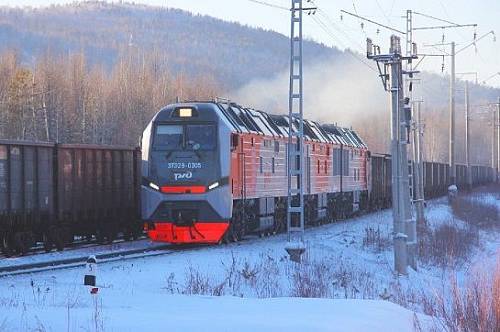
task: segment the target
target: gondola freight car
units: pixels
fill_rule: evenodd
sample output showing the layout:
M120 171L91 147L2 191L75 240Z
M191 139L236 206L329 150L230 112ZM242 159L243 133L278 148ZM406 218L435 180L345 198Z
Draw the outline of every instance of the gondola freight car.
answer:
M120 147L42 143L0 140L0 229L1 249L5 254L24 253L36 242L41 242L47 251L55 246L60 250L68 243L72 242L75 235L88 237L95 236L101 242L113 240L119 231L127 237L140 234L139 213L140 150Z

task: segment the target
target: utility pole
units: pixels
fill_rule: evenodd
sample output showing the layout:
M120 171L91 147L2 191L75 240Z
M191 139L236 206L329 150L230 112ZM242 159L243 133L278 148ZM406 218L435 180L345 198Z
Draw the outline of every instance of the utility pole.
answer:
M498 97L497 108L497 120L496 124L497 128L497 154L496 181L500 183L500 97Z
M471 190L472 186L471 172L470 167L470 111L469 82L467 79L465 82L465 146L466 174L466 178L467 190Z
M491 161L491 166L493 170L493 181L496 182L498 177L498 171L497 150L496 143L498 139L497 136L497 113L500 106L493 104L493 105L497 106L497 110L493 109L492 114L492 137L491 146L492 150ZM499 97L499 101L500 103L500 99Z
M417 56L403 57L401 52L400 37L391 35L391 46L388 54L380 54L380 48L372 44L371 39L367 39L367 58L376 60L384 88L391 93L391 140L392 186L394 237L394 259L395 269L398 274L406 275L408 264L413 265L416 246L416 227L412 220L409 187L407 148L409 141L408 136L410 124L410 113L409 98L404 98L403 87L403 78L402 61L416 58ZM383 63L383 70L378 64Z
M289 255L291 260L300 264L302 254L305 252L304 238L304 160L303 101L303 61L302 63L303 50L302 27L303 11L309 11L309 14L316 9L312 7L304 8L301 0L291 0L290 66L289 87L289 108L288 119L289 129L287 154L288 160L287 180L288 184L287 211L287 230L288 240L285 249Z
M414 200L416 208L416 222L420 225L425 224L424 205L423 178L422 150L423 142L423 125L421 121L421 108L422 100L415 100L413 104L413 133L412 137L414 170L414 191L415 195Z
M465 102L465 152L466 174L466 184L467 190L471 190L472 186L472 181L470 159L471 156L470 151L470 94L469 81L465 80L464 98ZM457 73L457 75L475 75L475 83L478 84L478 72L463 72L461 73Z
M449 126L449 156L450 178L450 185L456 185L456 178L455 155L455 82L456 84L455 77L456 73L455 72L455 42L451 42L451 50L450 54L451 60L450 88L450 92L449 119L450 119Z
M418 112L420 112L420 103L412 103L412 121L413 133L412 137L413 153L412 181L413 193L413 202L415 203L416 215L416 223L421 224L425 224L424 204L423 175L423 171L421 155L419 151L420 149L421 136L420 127L420 113L417 117L415 105L418 105ZM407 82L408 97L412 100L413 98L413 77L414 73L411 55L417 51L413 49L414 45L413 40L413 21L412 10L407 10L406 15L406 56L408 60L406 63L406 70L409 75ZM416 261L410 264L416 270ZM416 237L414 240L416 247Z

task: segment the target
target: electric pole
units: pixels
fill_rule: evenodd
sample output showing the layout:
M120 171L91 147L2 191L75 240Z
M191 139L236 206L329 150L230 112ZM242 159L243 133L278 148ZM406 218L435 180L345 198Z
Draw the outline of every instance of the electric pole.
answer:
M303 11L315 11L315 7L304 8L301 0L291 0L290 66L289 87L289 108L288 119L289 129L287 154L288 162L287 179L288 185L287 208L287 230L288 240L285 249L289 255L292 261L299 263L302 255L305 251L304 238L304 162L303 99L303 48L302 27Z
M450 54L451 60L450 86L450 94L449 98L450 102L449 117L450 120L449 125L449 156L450 178L450 185L455 185L456 183L455 153L455 82L456 84L455 77L455 42L451 42L451 50Z
M423 169L420 151L421 136L422 134L420 130L421 125L420 120L420 114L416 115L415 103L412 102L412 125L413 131L412 139L413 151L412 183L413 195L413 202L415 203L416 215L416 223L421 224L425 224L424 203L423 176ZM416 72L413 71L413 65L411 55L415 53L413 38L413 21L412 10L407 10L406 15L406 56L408 60L406 63L406 70L409 75L407 82L408 97L412 101L413 97L413 76ZM416 262L411 266L416 270ZM420 103L418 103L418 111L420 111ZM416 247L416 237L414 240Z
M493 109L492 114L492 138L491 145L492 149L491 162L491 166L493 170L493 178L492 180L496 182L498 177L498 160L497 151L498 147L496 145L498 139L497 134L497 129L500 129L500 128L497 128L498 124L497 113L500 108L500 97L499 99L499 104L495 103L492 105L497 106L497 109Z
M384 89L391 93L391 145L392 181L394 252L394 259L395 269L398 274L406 275L408 265L413 265L415 261L416 240L416 225L412 222L409 185L407 147L409 140L410 116L411 112L408 98L404 98L402 61L416 58L417 56L403 57L401 52L400 37L391 35L391 46L388 54L380 54L380 48L372 44L371 39L367 39L367 57L377 62ZM383 63L383 70L378 64Z
M472 186L471 172L470 167L470 110L469 87L469 83L466 79L465 84L465 149L466 171L466 178L467 190L471 190Z
M416 208L416 222L421 225L425 224L424 203L423 180L422 148L423 144L423 125L421 121L421 108L422 100L415 100L413 103L413 118L412 127L413 133L412 137L414 169L414 200Z
M497 128L497 154L496 181L500 183L500 97L498 97L497 108L497 120L496 124Z

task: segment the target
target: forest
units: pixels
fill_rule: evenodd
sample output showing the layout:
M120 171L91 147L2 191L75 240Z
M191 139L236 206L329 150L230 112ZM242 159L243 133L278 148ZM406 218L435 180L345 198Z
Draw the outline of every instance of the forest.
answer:
M31 67L23 66L16 52L5 52L0 57L0 132L2 138L36 141L47 141L65 143L81 143L123 145L136 146L146 124L161 107L175 101L177 97L188 100L208 100L217 94L217 82L209 76L188 76L181 73L173 74L169 71L165 60L159 54L129 54L121 58L110 71L98 65L89 66L84 55L78 53L67 56L44 56Z

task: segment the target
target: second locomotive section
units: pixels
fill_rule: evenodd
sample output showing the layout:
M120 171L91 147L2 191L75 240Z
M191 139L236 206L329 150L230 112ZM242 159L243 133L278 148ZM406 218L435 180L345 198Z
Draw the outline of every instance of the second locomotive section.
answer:
M161 110L148 125L143 134L142 143L143 164L142 213L146 230L152 240L173 243L216 243L224 239L232 241L240 239L247 233L266 233L286 230L288 117L273 115L227 103L184 103L170 105ZM314 223L348 216L359 209L364 209L368 202L368 152L366 146L353 131L335 126L320 126L314 122L305 120L304 129L306 138L304 168L305 210L307 223Z

